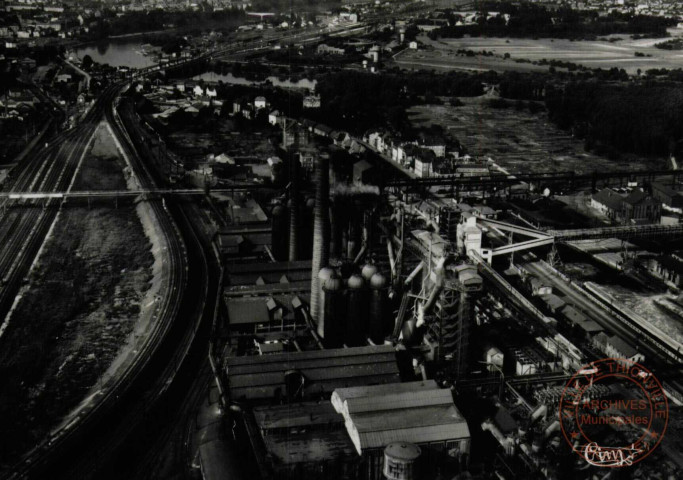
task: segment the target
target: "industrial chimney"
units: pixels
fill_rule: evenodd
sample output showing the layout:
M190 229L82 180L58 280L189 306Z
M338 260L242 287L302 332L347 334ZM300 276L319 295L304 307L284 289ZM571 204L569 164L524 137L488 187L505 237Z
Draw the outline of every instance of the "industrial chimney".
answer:
M289 222L289 261L294 261L298 259L298 231L300 224L299 218L300 214L299 209L299 190L298 185L299 167L299 159L293 155L290 158L290 173L289 177L290 183L290 198L288 204L290 217Z
M320 306L322 293L320 282L318 276L320 270L328 265L329 259L329 241L330 235L329 228L329 155L325 154L321 154L318 159L316 167L316 176L315 181L317 186L315 202L313 236L312 268L311 277L311 315L317 321L320 316Z

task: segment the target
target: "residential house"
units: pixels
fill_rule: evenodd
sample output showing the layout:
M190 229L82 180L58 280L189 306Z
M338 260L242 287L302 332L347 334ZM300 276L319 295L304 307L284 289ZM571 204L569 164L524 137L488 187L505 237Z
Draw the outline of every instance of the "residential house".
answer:
M204 95L204 89L199 85L195 85L193 89L193 93L195 97L200 97Z
M321 104L321 97L318 95L306 95L303 99L303 108L308 109L316 108L320 108Z
M664 282L677 288L683 287L683 261L680 256L672 255L662 255L653 258L648 261L648 271L655 276L663 280Z
M433 151L437 158L441 158L445 157L446 153L446 141L440 136L423 133L419 137L418 142L417 142L420 147L428 149Z
M258 110L263 109L267 107L267 102L266 98L262 96L259 96L255 98L254 103L254 108Z
M618 359L625 359L630 361L639 363L645 361L645 356L635 348L628 344L619 337L615 335L606 339L605 348L605 353L608 357Z
M321 44L317 47L316 51L318 55L325 54L341 55L345 54L345 49L343 48L334 47L326 44Z
M640 189L634 189L624 198L622 206L622 221L646 221L650 223L658 223L661 216L661 202L648 195Z
M273 125L273 126L278 124L282 118L283 118L278 110L274 110L270 112L268 116L268 120L269 124Z
M435 159L435 155L433 151L425 149L420 149L418 155L415 157L413 170L418 177L422 178L426 178L432 176L432 166Z
M652 182L651 186L653 197L662 203L667 209L679 213L683 213L683 190L680 185L676 186L672 186L657 182Z

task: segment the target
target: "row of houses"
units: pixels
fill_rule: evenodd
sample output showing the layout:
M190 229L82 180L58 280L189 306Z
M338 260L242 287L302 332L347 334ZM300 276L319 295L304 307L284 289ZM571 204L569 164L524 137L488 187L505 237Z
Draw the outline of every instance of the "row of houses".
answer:
M620 223L658 223L661 217L661 213L662 203L654 197L649 195L639 188L630 189L630 191L620 192L610 188L605 188L592 195L591 200L591 206L607 216L610 220Z

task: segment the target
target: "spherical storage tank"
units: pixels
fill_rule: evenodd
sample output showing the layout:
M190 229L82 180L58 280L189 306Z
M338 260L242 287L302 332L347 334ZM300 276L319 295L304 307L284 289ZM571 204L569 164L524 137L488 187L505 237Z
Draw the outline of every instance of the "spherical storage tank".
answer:
M378 268L373 264L367 264L362 267L361 274L363 278L366 282L370 282L372 277L378 272Z
M385 448L384 457L384 466L383 473L387 480L412 480L415 476L415 463L421 454L421 449L416 445L406 442L395 442L390 444Z
M346 293L348 299L347 304L345 332L345 343L349 346L357 346L366 345L367 329L368 293L366 287L366 283L361 275L355 274L348 278L348 289Z

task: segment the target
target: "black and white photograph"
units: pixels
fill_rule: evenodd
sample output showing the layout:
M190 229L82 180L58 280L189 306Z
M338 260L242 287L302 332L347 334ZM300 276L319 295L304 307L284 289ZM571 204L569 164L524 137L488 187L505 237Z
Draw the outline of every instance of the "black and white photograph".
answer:
M683 0L0 0L0 480L683 480Z

